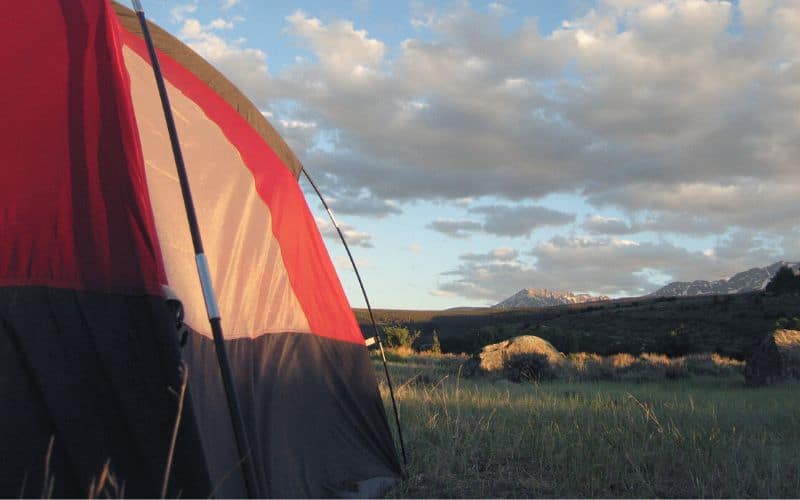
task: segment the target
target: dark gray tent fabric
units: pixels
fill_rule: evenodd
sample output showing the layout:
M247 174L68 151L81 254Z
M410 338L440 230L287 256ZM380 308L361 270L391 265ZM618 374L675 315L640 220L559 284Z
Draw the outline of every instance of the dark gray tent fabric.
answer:
M264 496L280 498L287 497L375 496L397 483L400 468L376 383L374 369L363 346L306 334L285 333L263 335L255 339L238 339L225 342L238 388L247 388L239 393L251 444L251 452ZM215 370L197 369L191 372L195 404L211 477L218 496L235 498L245 495L242 480L236 466L238 459L224 403L224 392ZM205 336L191 333L183 352L189 366L214 367L215 355L213 342Z
M38 496L42 492L45 467L49 468L55 497L86 497L90 483L99 477L105 463L128 497L158 497L166 463L169 439L177 410L179 381L177 369L179 356L174 325L161 297L139 297L39 287L0 287L0 397L3 423L0 435L3 463L0 473L0 496ZM168 496L205 497L210 490L205 463L190 401L185 405ZM47 452L51 437L55 446L47 463Z

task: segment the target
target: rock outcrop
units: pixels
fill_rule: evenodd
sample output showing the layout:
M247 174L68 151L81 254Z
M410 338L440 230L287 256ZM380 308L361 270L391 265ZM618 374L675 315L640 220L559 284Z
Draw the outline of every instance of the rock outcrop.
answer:
M551 345L548 341L536 336L527 335L517 337L498 343L485 346L479 351L474 354L472 359L467 362L464 372L466 376L496 374L516 381L529 380L537 381L544 378L552 378L552 367L559 364L565 356Z

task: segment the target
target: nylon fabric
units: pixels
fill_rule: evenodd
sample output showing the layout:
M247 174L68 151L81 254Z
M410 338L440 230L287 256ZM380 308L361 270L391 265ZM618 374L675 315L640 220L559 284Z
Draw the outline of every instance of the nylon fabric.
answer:
M2 413L8 415L0 429L4 465L0 481L0 497L18 497L23 490L40 495L47 446L52 435L57 450L49 466L57 497L86 497L91 480L97 479L106 461L118 482L125 485L125 495L132 498L158 496L172 427L177 410L178 362L179 355L175 330L161 297L141 297L38 287L0 287L0 341ZM210 490L204 455L200 447L192 403L190 398L185 406L177 445L169 496L206 497ZM18 418L26 407L28 423L21 423ZM12 449L21 451L21 455L11 455ZM14 401L24 402L19 406L11 406Z
M0 153L4 161L0 193L0 285L38 285L126 293L159 293L163 275L149 201L125 69L121 59L116 18L108 3L95 0L10 2L0 18L0 34L15 42L0 44L5 76L0 94Z
M238 151L200 107L167 80L167 86L190 182L200 230L227 338L248 337L263 333L291 331L308 332L310 327L291 285L278 243L273 234L270 210L256 191L252 173L244 164ZM146 173L169 286L184 304L185 323L200 333L212 337L206 314L205 303L198 279L193 246L185 213L173 155L151 67L145 59L126 47L123 52L130 75L133 99L143 151L146 159Z
M242 406L242 410L262 491L266 496L281 498L338 496L358 493L358 483L376 478L383 478L383 490L372 495L381 494L398 479L401 470L377 387L374 371L365 348L354 344L312 335L287 333L263 335L256 338L225 341ZM191 333L184 354L192 369L192 383L204 448L209 459L209 472L218 497L236 498L244 495L244 485L237 467L238 458L224 403L224 393L212 361L214 354L213 342L203 335Z
M166 54L159 52L159 61L166 81L195 103L211 121L215 123L241 156L243 163L252 174L258 195L268 208L271 216L272 233L278 242L289 280L313 334L363 345L363 337L345 295L296 178L265 140L238 111L213 90L209 83L199 79L196 75ZM123 42L146 61L147 54L143 40L134 32L122 31ZM208 255L212 269L214 256L209 250ZM187 167L191 179L193 166L187 162ZM250 332L250 336L262 333Z
M45 476L45 458L50 450L50 466L59 473L59 479L54 484L53 494L57 497L77 497L83 494L67 457L62 442L54 439L52 450L49 442L55 433L55 429L27 364L24 360L15 335L10 334L8 325L0 320L0 365L2 372L0 379L0 418L6 431L0 432L0 450L4 451L0 459L0 497L31 498L42 495L43 486L41 478Z

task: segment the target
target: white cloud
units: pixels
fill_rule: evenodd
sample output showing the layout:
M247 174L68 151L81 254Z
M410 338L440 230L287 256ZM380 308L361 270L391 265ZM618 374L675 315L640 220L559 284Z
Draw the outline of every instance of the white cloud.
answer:
M288 32L299 37L307 43L314 52L320 63L335 75L345 78L355 76L376 69L382 60L386 49L384 44L378 40L370 38L365 30L356 30L351 21L337 20L326 25L316 18L310 17L302 11L297 11L286 18L289 25Z
M519 254L517 250L509 247L500 247L492 250L485 254L469 253L463 254L458 257L462 260L468 261L483 262L506 263L513 263L517 261Z
M494 235L515 237L522 236L529 236L537 228L547 226L558 226L574 222L575 215L561 212L540 206L532 205L488 205L469 208L468 212L483 216L483 222L466 219L438 219L429 223L425 227L454 238L466 238L472 233L481 232Z
M359 231L348 225L339 223L341 229L345 239L350 246L360 246L366 248L372 248L372 235ZM315 220L320 231L323 236L332 240L341 241L335 226L328 220L316 216Z
M461 239L469 237L471 232L478 231L482 228L482 224L479 222L471 220L438 219L431 222L426 226L427 228L454 238L458 238Z
M246 41L242 39L229 41L216 32L220 30L226 30L234 25L229 21L217 18L208 24L202 24L198 19L190 18L185 20L179 33L180 38L211 63L225 75L233 80L248 97L261 107L266 107L267 97L269 93L270 77L266 60L266 53L258 49L243 47Z
M357 215L367 217L383 218L389 215L400 213L400 209L390 200L384 200L368 195L366 196L356 196L350 197L332 198L327 201L330 207L337 213Z
M592 215L584 221L581 227L590 234L603 235L621 235L634 233L639 231L633 226L621 219L612 217L605 217L598 215Z
M481 229L486 233L503 236L528 236L537 228L545 226L558 226L570 223L575 220L575 215L553 210L542 206L530 205L492 205L490 206L481 206L470 208L469 212L483 215L485 219Z
M740 0L739 7L741 11L744 24L749 27L761 27L769 21L770 16L770 12L774 7L776 3L772 0Z
M178 5L174 7L170 10L170 17L173 22L178 23L183 21L189 15L193 13L197 10L197 5L192 3L188 4L184 4Z
M306 129L311 129L316 128L316 123L308 121L296 120L288 120L282 119L278 121L284 128L291 129L295 128Z
M465 254L461 256L462 264L443 274L446 280L438 289L465 298L497 302L523 288L533 287L613 295L642 295L653 291L664 283L650 280L655 276L666 276L673 280L688 281L698 279L715 280L757 266L763 266L778 260L791 258L755 234L739 232L722 239L712 248L701 251L691 251L666 241L637 241L615 238L576 236L557 236L535 246L529 253L532 261L522 258L515 250L497 249L486 254Z
M234 23L231 21L219 18L216 18L209 23L208 28L214 30L227 29L231 29L234 27Z
M222 0L221 10L227 10L239 4L240 0Z
M779 183L771 180L761 180L752 175L730 184L674 182L667 190L664 185L631 183L596 194L591 194L588 200L597 205L616 205L632 211L650 210L660 215L656 218L666 222L666 229L672 229L689 234L697 232L690 228L693 222L695 228L705 227L708 232L717 232L731 225L783 232L799 224L795 200L800 199L800 183L787 180ZM652 220L648 229L659 229L658 220Z
M488 4L487 8L489 12L497 16L507 16L514 12L513 9L503 2L492 2Z
M800 47L794 28L800 26L800 8L790 3L763 8L750 1L738 5L713 1L605 1L583 17L569 20L551 35L540 35L535 20L525 20L514 32L505 31L492 13L481 13L462 2L442 11L412 3L412 13L420 28L436 35L433 42L424 37L407 39L390 58L386 44L345 19L327 22L299 10L287 18L287 33L299 39L314 54L276 75L268 75L263 52L247 53L243 44L222 40L217 34L186 30L193 45L209 58L231 68L232 76L263 104L268 96L294 102L292 115L279 118L315 123L319 132L328 131L336 137L333 149L313 152L316 140L300 141L302 157L350 189L367 189L374 197L400 200L497 196L517 200L533 200L554 192L579 191L592 203L617 206L634 216L645 210L662 217L685 212L684 205L665 201L677 190L681 199L693 196L694 216L711 212L715 226L758 225L760 217L748 217L751 194L789 184L800 148L800 118L790 111L800 106L800 93L793 88L800 66L789 64ZM740 33L730 29L737 15L772 23L772 31L762 36L751 35L747 24ZM725 194L731 199L743 194L743 204L728 203L724 211L715 206ZM770 197L763 203L764 211L779 211L788 193L779 202Z

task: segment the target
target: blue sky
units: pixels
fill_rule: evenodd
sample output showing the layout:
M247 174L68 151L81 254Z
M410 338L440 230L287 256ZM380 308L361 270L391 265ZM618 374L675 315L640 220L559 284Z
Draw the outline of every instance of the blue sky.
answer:
M331 200L340 223L344 223L373 304L378 307L428 309L493 304L527 286L619 296L646 294L670 280L717 279L754 266L799 257L797 168L800 92L795 84L800 73L800 8L789 2L745 0L736 3L693 0L633 0L513 2L442 2L312 1L281 4L251 0L202 0L181 2L146 0L147 16L185 41L241 87L282 133ZM357 284L317 201L308 197L353 306L363 305Z

